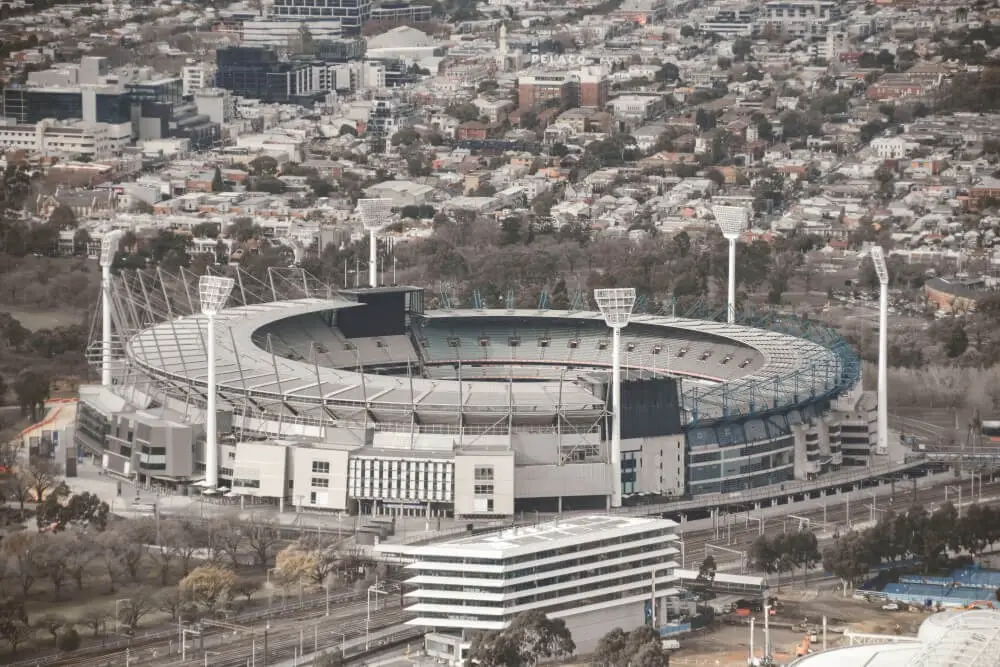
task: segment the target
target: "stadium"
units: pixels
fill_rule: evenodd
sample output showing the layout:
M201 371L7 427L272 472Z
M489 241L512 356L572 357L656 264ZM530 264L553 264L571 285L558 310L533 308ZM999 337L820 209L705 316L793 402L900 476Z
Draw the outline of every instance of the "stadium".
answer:
M206 491L311 509L430 516L507 516L524 511L603 510L611 505L613 484L620 484L624 504L647 497L694 497L766 487L869 463L875 441L874 412L860 391L860 360L834 332L807 322L768 316L729 324L712 317L680 317L635 313L621 335L621 480L615 480L611 463L610 330L599 312L582 310L453 308L448 297L413 287L334 289L298 268L272 269L261 280L241 269L230 269L235 285L214 321L219 488ZM210 322L199 304L199 277L181 268L176 275L157 268L112 275L106 288L111 322L110 383L81 387L75 444L100 458L108 473L178 488L206 487L206 418ZM102 343L91 345L93 363L101 366Z

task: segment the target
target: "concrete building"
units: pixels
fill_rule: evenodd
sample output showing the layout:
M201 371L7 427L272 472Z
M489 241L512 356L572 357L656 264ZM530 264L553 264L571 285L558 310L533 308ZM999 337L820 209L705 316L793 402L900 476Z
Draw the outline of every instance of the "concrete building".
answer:
M192 63L182 67L182 90L185 97L191 96L200 91L213 85L215 73L215 67L208 63Z
M773 31L779 34L798 37L825 36L830 24L843 18L840 4L831 0L775 0L764 4L760 20L763 29Z
M564 621L581 653L590 652L608 630L617 626L628 631L654 619L665 619L669 598L676 597L676 522L662 519L620 517L608 515L587 515L525 527L506 529L495 534L457 538L418 546L376 545L375 553L407 562L407 609L417 617L407 623L426 628L425 645L428 655L453 665L466 664L472 633L504 629L520 612L536 610ZM476 477L487 485L496 469L476 463Z
M132 128L130 123L109 124L80 121L59 122L52 120L44 120L34 124L0 124L0 148L15 150L23 150L46 157L59 156L85 156L91 159L103 159L120 152L132 142Z

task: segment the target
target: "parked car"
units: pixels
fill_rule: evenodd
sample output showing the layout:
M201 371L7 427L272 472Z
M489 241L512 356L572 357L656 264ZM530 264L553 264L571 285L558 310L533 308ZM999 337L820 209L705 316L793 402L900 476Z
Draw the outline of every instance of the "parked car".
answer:
M881 609L885 611L899 611L901 608L899 604L894 602L890 602L882 605Z

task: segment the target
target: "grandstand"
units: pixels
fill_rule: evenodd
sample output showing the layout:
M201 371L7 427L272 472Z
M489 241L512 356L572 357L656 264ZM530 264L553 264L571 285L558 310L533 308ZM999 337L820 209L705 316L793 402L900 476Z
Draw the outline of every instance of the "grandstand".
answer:
M957 607L964 607L973 602L996 599L996 592L1000 587L1000 572L984 570L977 568L955 569L948 577L935 577L912 575L901 576L898 583L887 584L882 591L886 599L928 606Z
M231 302L216 316L216 376L224 440L219 479L242 492L320 509L497 516L532 510L604 509L613 483L622 485L623 494L674 496L739 492L833 471L841 466L837 400L858 390L859 360L836 335L808 323L770 319L731 324L704 319L637 314L623 332L622 479L612 481L608 447L610 343L602 315L590 311L451 309L424 311L422 289L406 287L335 291L298 269L273 269L266 283L238 270ZM202 451L207 359L206 322L191 299L193 276L182 269L177 277L160 270L120 274L112 281L116 360L114 387L86 389L77 444L102 456L111 470L180 486L195 483L204 470ZM183 437L148 436L140 447L126 437L123 423L149 434L187 428ZM154 408L164 421L138 429ZM166 463L150 464L142 446ZM196 444L174 448L173 440Z

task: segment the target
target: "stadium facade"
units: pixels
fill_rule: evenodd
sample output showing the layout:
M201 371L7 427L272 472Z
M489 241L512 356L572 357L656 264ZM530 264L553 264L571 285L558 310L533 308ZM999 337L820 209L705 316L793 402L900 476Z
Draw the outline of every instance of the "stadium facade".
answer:
M640 495L675 497L739 492L869 464L875 442L875 407L859 389L860 363L847 344L829 330L799 321L767 319L730 325L712 320L636 314L622 336L621 480L612 480L610 460L610 333L598 312L540 310L426 309L423 289L402 287L334 290L299 269L271 269L263 282L238 269L233 295L215 320L220 492L264 498L302 508L414 515L505 516L521 511L604 510L613 484L620 484L625 501ZM110 473L176 486L196 485L205 478L204 434L207 376L207 319L199 313L197 277L182 269L177 276L160 270L125 272L113 277L110 290L114 340L113 386L82 386L75 439L78 448L98 455Z

